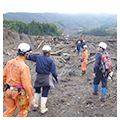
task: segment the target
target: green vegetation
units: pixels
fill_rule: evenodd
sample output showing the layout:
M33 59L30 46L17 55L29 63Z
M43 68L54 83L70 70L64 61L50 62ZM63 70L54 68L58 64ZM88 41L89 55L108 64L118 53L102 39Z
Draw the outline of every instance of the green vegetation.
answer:
M117 30L111 29L104 29L102 26L101 28L97 28L93 29L83 30L83 31L78 33L78 34L82 33L84 35L88 35L101 36L117 36Z
M33 22L26 24L28 23L23 22L13 21L3 20L3 27L11 29L17 31L19 33L23 33L31 35L47 35L56 36L60 36L62 33L62 31L58 30L58 29L54 24L48 23L42 23L42 24L39 22L31 21Z

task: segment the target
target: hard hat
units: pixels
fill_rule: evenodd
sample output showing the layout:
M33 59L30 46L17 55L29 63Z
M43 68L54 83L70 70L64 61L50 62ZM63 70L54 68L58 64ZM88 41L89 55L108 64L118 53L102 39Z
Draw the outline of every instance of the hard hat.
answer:
M32 48L29 44L25 43L20 43L17 49L18 53L22 54L25 55L23 54L28 54L32 52Z
M43 45L42 51L45 52L50 52L51 51L51 47L49 45L45 45L44 47Z
M108 48L107 47L107 44L103 42L100 42L98 46L104 49Z
M87 48L87 45L85 45L82 47Z

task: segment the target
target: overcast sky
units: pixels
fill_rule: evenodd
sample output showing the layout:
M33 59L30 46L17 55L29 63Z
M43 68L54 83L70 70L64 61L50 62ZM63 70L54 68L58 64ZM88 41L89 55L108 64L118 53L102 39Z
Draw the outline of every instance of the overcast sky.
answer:
M113 13L117 14L118 12L118 1L120 0L3 0L3 13L12 12L25 12L40 13L49 12L66 13Z

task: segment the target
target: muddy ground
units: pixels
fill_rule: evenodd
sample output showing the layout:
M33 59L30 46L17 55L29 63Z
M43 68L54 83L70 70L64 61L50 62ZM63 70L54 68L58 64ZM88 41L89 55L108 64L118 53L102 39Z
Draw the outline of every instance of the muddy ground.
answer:
M89 61L93 59L95 57L97 46L102 40L108 44L107 52L112 56L110 57L115 57L116 59L112 59L114 75L113 76L113 80L115 81L109 80L108 81L107 96L107 100L106 102L102 102L100 101L101 93L101 82L99 85L99 94L98 96L94 96L92 95L93 89L93 78L92 74L93 72L94 62L89 63L87 66L87 72L85 76L84 77L80 77L81 70L80 66L81 62L80 61L82 54L81 52L80 55L81 56L77 56L76 46L75 42L79 35L65 35L61 37L41 36L32 36L23 34L19 34L13 31L5 29L3 29L3 69L7 61L17 56L16 54L16 50L19 43L24 42L31 44L33 48L34 53L38 52L42 54L41 50L43 46L43 45L47 44L51 46L53 54L52 53L51 57L54 61L55 62L59 81L58 85L61 90L61 91L58 90L54 88L51 88L48 98L47 106L49 110L48 112L42 115L39 110L39 109L36 111L32 111L32 106L30 112L29 110L28 117L117 117L117 42L117 38L109 36L104 37L96 36L83 36L88 47L89 57ZM36 64L33 62L25 60L26 64L30 67L31 81L33 86L36 77L35 66ZM68 53L70 55L70 59L66 60L65 59L63 55L64 53ZM16 116L18 112L18 109L17 109L14 116ZM40 47L39 44L42 42L40 41L43 41ZM3 111L5 111L5 109L3 106ZM58 53L54 52L58 51Z

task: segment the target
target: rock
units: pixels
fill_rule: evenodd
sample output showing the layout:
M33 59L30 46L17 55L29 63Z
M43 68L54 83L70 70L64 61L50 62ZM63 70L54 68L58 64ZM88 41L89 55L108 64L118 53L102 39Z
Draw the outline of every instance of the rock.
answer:
M72 69L69 73L70 76L75 76L75 71L73 70Z
M87 106L89 104L91 104L94 102L92 100L88 99L86 102Z
M104 104L101 104L101 107L104 107Z
M63 103L66 101L63 99L59 100Z
M91 81L91 78L89 78L86 80Z
M64 54L62 55L63 59L68 60L70 60L70 54L66 53L62 53Z
M89 105L85 106L85 108L89 108L90 105L88 104Z
M90 53L90 56L93 56L97 53Z
M69 93L66 93L67 96L73 96Z

